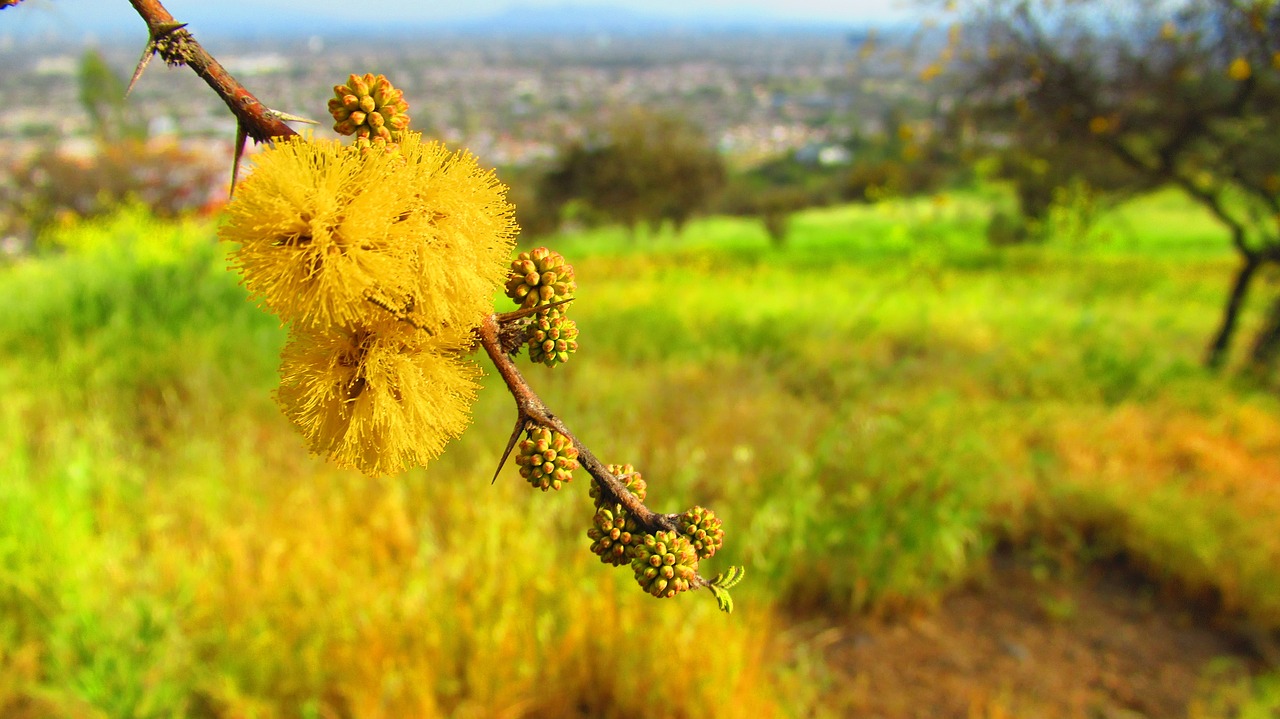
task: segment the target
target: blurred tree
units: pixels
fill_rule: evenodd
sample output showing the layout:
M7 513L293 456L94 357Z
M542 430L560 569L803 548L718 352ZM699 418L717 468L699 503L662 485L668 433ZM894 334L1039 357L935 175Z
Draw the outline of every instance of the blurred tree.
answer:
M1047 142L1038 145L1027 143L996 150L995 176L1012 184L1017 204L1017 214L1005 216L1018 242L1043 241L1060 229L1050 220L1054 211L1065 209L1063 199L1070 196L1086 201L1071 208L1074 219L1084 232L1101 212L1137 194L1154 189L1153 178L1134 171L1112 155L1090 147L1076 148Z
M773 245L777 247L784 247L790 234L790 218L794 213L809 207L826 206L836 199L835 184L841 175L797 162L793 153L742 172L734 173L718 196L715 209L718 213L758 219Z
M555 233L559 228L561 207L555 202L541 195L544 188L541 180L546 170L538 167L511 167L501 169L501 175L508 186L508 200L515 206L516 220L521 230L516 241L523 245L531 245L541 239Z
M958 73L956 124L991 147L1004 147L1022 155L1021 164L1042 163L1055 184L1079 178L1096 187L1129 192L1173 184L1209 211L1228 231L1241 261L1205 360L1213 368L1224 362L1252 281L1266 264L1280 264L1280 94L1280 3L1270 0L1125 0L1104 4L1067 0L973 0L958 7L964 31L951 34L954 46L946 51ZM1253 350L1253 362L1271 361L1267 348L1280 343L1280 302L1277 298ZM1024 212L1036 213L1036 197L1023 198Z
M763 226L773 245L779 247L785 245L791 231L791 216L796 212L811 204L809 195L800 188L772 188L762 191L757 198L755 212L760 218Z
M695 214L706 209L725 182L726 171L723 162L704 133L683 119L636 108L623 111L583 142L576 142L562 148L558 162L544 177L539 194L546 202L560 208L573 199L581 199L597 218L618 222L633 230L643 221L655 229L670 220L678 233Z

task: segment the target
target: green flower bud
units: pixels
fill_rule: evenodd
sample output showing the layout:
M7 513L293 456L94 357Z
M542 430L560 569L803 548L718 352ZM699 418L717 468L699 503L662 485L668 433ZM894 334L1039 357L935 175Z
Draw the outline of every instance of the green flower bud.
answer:
M641 502L645 500L647 492L647 485L641 474L630 464L611 464L607 466L608 471L620 479L624 486ZM589 494L595 502L597 507L601 506L601 498L599 489L593 481L589 489Z
M557 432L540 427L535 427L526 431L526 438L518 444L519 452L514 460L520 468L520 473L531 485L544 491L551 489L560 489L563 484L572 480L572 473L578 466L577 458L578 452L566 438Z
M348 81L347 86L355 95L363 97L369 94L369 83L372 82L372 76L368 74L363 78L354 74L350 74Z
M646 592L658 598L669 598L689 589L697 574L698 556L687 538L675 532L660 531L655 534L647 534L631 550L631 566L637 581Z
M696 552L699 559L705 559L713 556L723 544L724 534L722 527L722 522L711 510L696 506L679 516L676 524L683 536L687 537Z
M558 310L553 309L538 317L529 325L527 337L530 359L535 362L540 362L549 367L553 367L568 360L570 354L577 351L578 330L574 321L568 319Z
M616 566L628 564L632 558L630 553L634 544L638 543L637 526L622 506L614 504L611 508L599 507L593 519L593 525L586 535L592 540L591 551L600 556L602 562Z
M403 93L393 87L383 75L374 76L370 74L359 76L351 74L346 85L334 85L335 97L329 100L328 108L335 121L334 130L340 134L353 135L361 139L380 138L388 143L397 143L400 135L409 125L408 106L403 99ZM362 143L356 142L357 146L367 149Z
M506 295L526 309L571 298L577 289L572 266L566 263L562 255L545 247L540 247L531 251L521 253L511 264L511 270L506 286Z

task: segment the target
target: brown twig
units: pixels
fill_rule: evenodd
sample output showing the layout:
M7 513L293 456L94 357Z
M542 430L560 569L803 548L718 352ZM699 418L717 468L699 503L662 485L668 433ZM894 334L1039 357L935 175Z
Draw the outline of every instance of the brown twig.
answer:
M265 106L218 63L164 7L159 0L128 0L147 25L151 37L141 65L154 53L159 54L169 65L186 65L202 78L222 99L236 117L242 129L259 143L278 137L292 136L298 134L284 122L279 113Z

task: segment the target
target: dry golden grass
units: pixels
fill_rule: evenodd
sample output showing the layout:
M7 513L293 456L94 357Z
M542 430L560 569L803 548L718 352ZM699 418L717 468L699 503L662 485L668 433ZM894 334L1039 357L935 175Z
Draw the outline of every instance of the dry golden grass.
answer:
M1267 626L1280 626L1280 537L1274 524L1280 515L1280 418L1255 406L1227 404L1208 417L1188 410L1156 404L1147 406L1125 405L1092 416L1064 419L1055 430L1056 451L1064 463L1063 483L1055 490L1065 496L1059 514L1094 526L1105 538L1160 575L1170 577L1192 593L1208 595L1229 612L1243 612ZM1082 505L1077 511L1068 506L1077 501Z

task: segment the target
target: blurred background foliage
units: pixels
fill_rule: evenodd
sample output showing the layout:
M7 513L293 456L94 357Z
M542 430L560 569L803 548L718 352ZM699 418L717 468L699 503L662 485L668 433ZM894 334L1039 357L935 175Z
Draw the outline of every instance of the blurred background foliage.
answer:
M83 53L78 64L78 101L90 121L92 142L88 152L47 144L28 156L9 159L0 170L5 180L0 186L0 234L10 255L34 251L41 235L58 224L113 213L121 204L140 203L158 217L170 218L193 213L212 213L221 207L229 174L223 167L225 159L200 150L185 148L172 138L149 139L147 125L125 97L126 82L106 63L100 52L91 48Z

